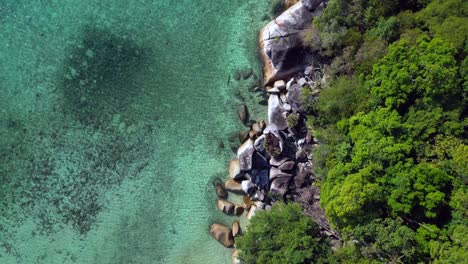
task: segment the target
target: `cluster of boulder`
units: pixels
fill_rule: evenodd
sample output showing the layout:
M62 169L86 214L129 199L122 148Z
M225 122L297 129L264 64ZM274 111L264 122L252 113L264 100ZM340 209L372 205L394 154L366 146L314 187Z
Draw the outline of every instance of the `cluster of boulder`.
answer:
M242 131L237 134L240 145L236 150L237 158L230 161L228 170L230 178L225 182L216 182L215 186L217 197L217 208L226 214L240 216L246 210L248 219L254 216L257 210L267 210L271 207L272 203L309 183L313 174L310 153L315 143L310 131L306 128L302 107L301 94L303 89L308 89L313 81L314 68L309 67L304 75L297 78L291 78L287 83L282 80L276 81L272 87L266 86L266 92L268 96L268 121L249 121L248 110L245 105L238 108L238 114L241 121L249 126L249 131ZM213 237L229 248L233 244L235 234L229 235L231 228L215 224L211 232ZM226 199L228 192L245 196L243 205L232 203Z
M311 217L319 226L322 234L330 237L333 242L340 242L340 236L331 229L328 221L319 204L320 192L313 184L315 178L312 167L311 156L312 149L317 145L310 130L307 128L303 102L304 89L308 89L308 100L318 97L320 86L324 81L323 73L320 68L305 64L301 60L302 34L313 18L323 10L326 0L301 0L293 3L286 11L267 25L261 30L259 42L264 66L263 71L264 75L265 95L268 99L268 120L251 121L247 105L241 105L237 110L240 119L249 129L235 134L229 141L238 140L239 146L230 146L238 156L229 163L229 179L225 182L217 182L215 185L218 198L217 203L218 209L226 214L239 216L246 212L250 220L258 210L269 210L274 202L282 198L301 203L305 214ZM239 221L234 221L232 227L217 224L213 224L210 229L211 235L226 247L232 247L236 236L240 233ZM244 196L243 204L234 204L226 199L228 191ZM236 73L234 78L239 80L243 76L250 77L250 71L244 74ZM238 251L233 251L233 263L239 263L237 256Z

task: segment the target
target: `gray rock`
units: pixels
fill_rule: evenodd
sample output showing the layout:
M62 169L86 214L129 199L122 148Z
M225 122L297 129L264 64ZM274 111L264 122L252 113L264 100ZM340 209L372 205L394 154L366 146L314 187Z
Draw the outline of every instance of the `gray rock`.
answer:
M280 99L282 103L283 104L287 103L287 99L286 94L280 94ZM283 111L283 115L286 115L285 111L284 113Z
M311 65L308 66L305 68L304 73L306 76L311 76L313 74L314 70L313 66L309 66Z
M297 84L295 84L291 86L290 89L286 95L287 100L290 105L291 105L292 109L296 110L298 112L302 112L301 107L302 101L301 97L302 91L303 88Z
M265 27L261 29L259 36L260 53L264 66L263 70L264 76L264 83L268 84L275 80L286 78L295 73L302 70L305 66L304 60L305 56L303 56L304 52L302 42L302 33L305 28L311 24L314 14L310 11L316 6L315 2L299 2L292 6L275 19L268 23Z
M307 84L307 80L304 78L300 78L297 82L297 84L301 87L305 86Z
M264 143L265 137L266 136L262 135L256 139L254 143L254 147L258 152L263 153L265 152Z
M325 0L302 0L302 3L304 7L308 10L312 12L316 10Z
M269 96L268 105L268 119L270 126L277 130L282 130L286 128L287 128L287 124L286 119L283 115L284 110L282 104L278 95L271 95Z
M307 159L307 155L305 151L301 149L298 149L295 155L296 160L301 161L306 161Z
M265 197L265 195L260 191L258 190L253 194L252 199L254 201L264 201Z
M238 148L237 155L239 162L239 166L240 170L248 171L248 170L252 169L252 162L253 158L252 157L255 151L254 146L254 142L252 139L248 139Z
M280 177L273 179L271 184L270 191L276 193L283 195L288 191L289 185L290 182L292 177Z
M247 124L249 120L249 114L247 106L245 104L240 106L239 106L237 110L238 115L240 119L243 124Z
M284 163L278 167L279 170L284 171L289 171L293 169L295 165L295 162L293 161L288 161Z
M287 104L283 104L283 108L286 112L290 112L292 109L291 105L286 103Z
M255 185L250 181L249 180L246 180L242 181L241 185L242 189L245 193L249 194L249 195L253 193L255 189Z
M283 172L280 170L274 167L273 166L270 170L269 178L271 182L272 181L277 178L290 178L294 175L287 173Z
M277 167L280 166L287 161L288 161L288 158L286 157L281 156L279 157L272 157L270 160L270 165Z
M290 86L293 84L294 80L294 78L291 78L286 84L286 90L289 90Z

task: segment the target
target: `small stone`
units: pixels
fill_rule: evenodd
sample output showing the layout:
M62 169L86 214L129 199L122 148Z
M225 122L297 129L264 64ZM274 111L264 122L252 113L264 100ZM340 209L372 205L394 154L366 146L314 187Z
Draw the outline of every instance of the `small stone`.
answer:
M301 161L306 161L307 159L307 155L305 151L301 149L299 149L299 151L298 149L295 155L296 159L296 160Z
M291 179L291 177L278 177L274 179L273 178L272 183L270 189L272 192L277 193L283 195L287 192L289 187L289 183Z
M233 220L232 229L232 236L235 237L239 235L241 230L240 231L240 226L239 221L235 220L234 222Z
M276 88L279 88L277 89L282 90L286 89L286 84L284 80L277 80L279 81L275 81L273 86Z
M264 201L265 197L265 196L261 191L257 190L252 197L252 200L255 201Z
M264 120L259 120L258 123L261 129L264 130L266 128L266 124Z
M243 263L239 258L239 252L238 250L234 250L232 253L232 263L235 264L243 264Z
M276 95L280 94L280 90L276 87L272 88L270 86L270 89L266 91L270 94L272 94Z
M286 84L286 90L289 90L290 87L294 81L294 78L291 78Z
M222 211L224 213L229 215L233 214L235 205L229 201L222 199L218 199L217 202L218 209Z
M247 219L251 220L252 218L253 217L254 217L256 212L258 209L256 205L252 205L250 208L250 209L247 215Z
M300 78L297 83L298 85L302 87L306 85L307 84L307 80L304 78Z
M256 136L260 136L262 134L263 130L261 127L261 123L260 125L259 122L257 122L252 125L252 130L255 134Z
M236 204L234 210L234 214L237 216L243 215L242 214L244 211L244 207L240 205Z
M304 72L305 75L307 76L311 76L314 70L315 69L311 66L307 66Z

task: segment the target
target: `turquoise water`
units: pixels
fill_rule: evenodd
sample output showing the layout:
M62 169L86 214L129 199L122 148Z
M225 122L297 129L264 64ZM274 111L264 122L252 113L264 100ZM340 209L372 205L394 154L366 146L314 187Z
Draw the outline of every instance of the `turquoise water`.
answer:
M265 118L265 107L260 105L261 97L248 89L256 83L255 77L238 81L232 77L236 70L251 67L258 73L256 46L257 30L266 23L264 16L272 10L272 1L244 0L191 1L63 0L1 0L0 8L0 263L229 263L231 253L208 235L209 225L214 222L230 224L235 218L225 216L216 210L212 181L217 177L226 178L228 160L234 157L228 139L233 132L243 129L235 111L239 104L245 103L250 106L252 118Z

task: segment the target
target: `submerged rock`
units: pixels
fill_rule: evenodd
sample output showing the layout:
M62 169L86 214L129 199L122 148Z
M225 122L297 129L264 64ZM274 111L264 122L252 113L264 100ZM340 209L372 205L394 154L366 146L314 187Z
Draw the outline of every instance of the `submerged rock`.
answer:
M232 231L229 227L219 224L213 224L210 228L210 233L214 239L215 239L226 247L232 247L234 243L234 240L232 235Z
M223 184L220 182L216 182L215 186L216 190L216 193L218 197L223 198L227 196L227 193L225 189Z
M247 107L244 103L243 105L239 106L237 112L240 119L243 124L247 124L249 120L249 112Z

